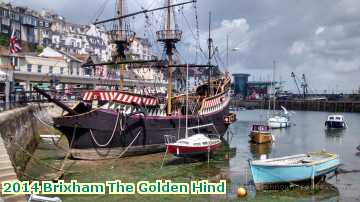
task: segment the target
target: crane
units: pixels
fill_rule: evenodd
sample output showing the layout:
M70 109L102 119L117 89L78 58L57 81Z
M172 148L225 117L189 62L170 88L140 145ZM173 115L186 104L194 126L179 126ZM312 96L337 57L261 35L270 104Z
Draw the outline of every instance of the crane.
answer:
M308 85L305 74L302 74L302 80L301 87L303 90L303 97L305 98L308 93Z
M301 93L298 83L296 76L294 72L293 73L292 71L291 76L294 80L294 82L297 88L299 94L301 94Z

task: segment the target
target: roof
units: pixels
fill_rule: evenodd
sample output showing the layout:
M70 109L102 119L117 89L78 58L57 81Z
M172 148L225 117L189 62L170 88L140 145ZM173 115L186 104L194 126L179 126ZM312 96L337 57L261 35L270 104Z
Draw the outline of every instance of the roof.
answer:
M251 74L241 73L233 73L235 74L231 74L235 77L249 77L250 75Z

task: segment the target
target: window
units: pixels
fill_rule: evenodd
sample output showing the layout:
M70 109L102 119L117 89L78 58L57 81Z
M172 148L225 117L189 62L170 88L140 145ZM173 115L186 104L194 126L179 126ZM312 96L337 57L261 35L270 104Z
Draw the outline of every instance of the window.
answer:
M77 65L76 70L76 74L79 75L80 73L79 67Z
M32 65L30 64L27 65L27 70L28 72L32 72Z
M38 67L37 72L40 73L42 72L42 65L38 65Z
M64 74L64 67L61 67L60 70L60 74Z
M49 73L52 74L53 74L53 66L50 66L49 69Z

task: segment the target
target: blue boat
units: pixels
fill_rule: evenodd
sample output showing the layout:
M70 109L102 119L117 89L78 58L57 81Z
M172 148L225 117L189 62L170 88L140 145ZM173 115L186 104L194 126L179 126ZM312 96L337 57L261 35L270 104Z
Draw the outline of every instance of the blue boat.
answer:
M325 179L326 175L332 172L335 172L340 163L338 156L335 154L322 151L323 152L315 152L306 154L302 154L277 158L261 160L250 160L249 162L252 175L257 190L268 189L277 189L283 187L278 185L284 185L313 182L313 183L321 179Z

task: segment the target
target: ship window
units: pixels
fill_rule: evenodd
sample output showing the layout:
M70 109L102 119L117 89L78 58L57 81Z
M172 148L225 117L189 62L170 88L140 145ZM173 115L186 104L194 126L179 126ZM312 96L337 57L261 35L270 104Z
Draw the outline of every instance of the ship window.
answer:
M328 119L333 120L334 120L334 117L331 117Z
M202 144L198 143L194 143L194 146L200 146Z
M203 145L208 145L208 142L202 142Z
M180 141L177 143L182 144L190 144L186 141Z
M341 120L341 118L340 117L336 117L336 120Z

